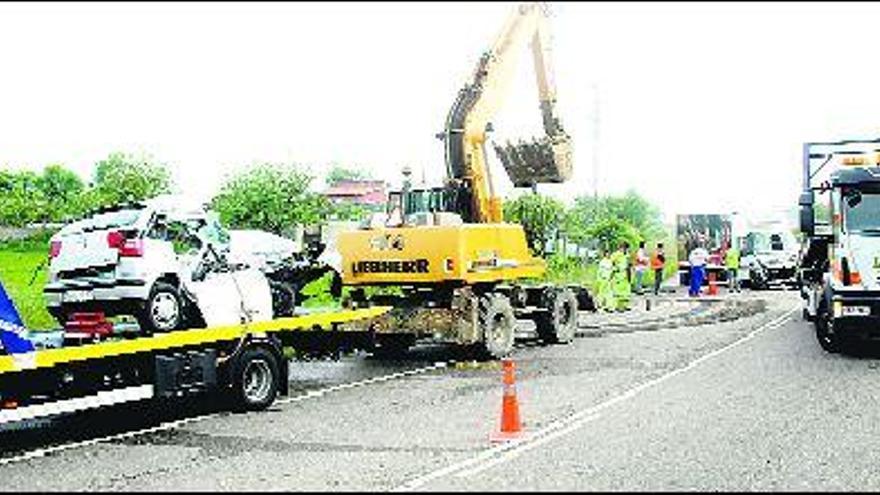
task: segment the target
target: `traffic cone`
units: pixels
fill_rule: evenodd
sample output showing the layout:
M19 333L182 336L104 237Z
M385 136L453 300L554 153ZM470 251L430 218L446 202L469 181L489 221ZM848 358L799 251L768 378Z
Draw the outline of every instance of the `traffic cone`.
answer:
M503 389L502 408L500 430L494 432L490 437L491 442L503 442L515 439L520 437L522 433L522 428L520 420L518 403L516 395L514 368L514 362L510 359L502 359L503 371Z
M710 272L708 275L708 294L713 296L718 294L718 289L716 283L716 278L714 272Z

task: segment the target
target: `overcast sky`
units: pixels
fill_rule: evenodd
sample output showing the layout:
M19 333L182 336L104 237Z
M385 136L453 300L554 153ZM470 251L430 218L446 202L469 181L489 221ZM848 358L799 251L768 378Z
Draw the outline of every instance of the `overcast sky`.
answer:
M401 166L408 165L430 182L440 180L444 172L442 144L436 138L456 94L514 6L510 3L231 3L1 4L0 14L0 167L36 169L60 161L88 178L93 163L114 150L145 151L170 164L181 191L206 198L215 192L226 173L258 160L310 163L318 175L329 162L359 165L397 183ZM880 5L863 3L611 3L552 3L551 33L560 114L575 146L575 174L570 184L541 188L563 200L593 192L594 149L598 149L599 193L619 193L631 187L660 204L666 214L706 211L759 211L796 205L802 141L877 137L880 111L875 65ZM517 77L504 108L495 120L496 138L527 136L541 131L537 95L529 52L521 53ZM594 98L598 87L599 141L594 141Z

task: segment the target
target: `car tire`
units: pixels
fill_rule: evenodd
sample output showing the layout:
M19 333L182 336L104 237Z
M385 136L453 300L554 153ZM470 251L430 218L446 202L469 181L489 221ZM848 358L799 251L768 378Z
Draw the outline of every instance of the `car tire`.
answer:
M256 411L265 409L273 403L278 393L280 367L276 355L264 347L256 346L244 350L234 362L232 372L232 391L233 409L240 411Z
M182 328L185 322L183 299L178 288L166 282L159 281L154 284L141 313L137 318L143 333L148 334L168 332Z

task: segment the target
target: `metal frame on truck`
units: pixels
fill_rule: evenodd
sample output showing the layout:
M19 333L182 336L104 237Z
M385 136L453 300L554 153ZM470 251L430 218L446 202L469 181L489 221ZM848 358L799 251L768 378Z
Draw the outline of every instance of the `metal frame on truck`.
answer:
M21 421L125 402L148 399L168 399L209 392L218 393L233 409L258 410L268 407L278 395L286 395L288 375L283 347L294 346L298 349L326 348L337 351L346 346L369 349L371 335L360 326L345 327L347 323L362 322L386 313L391 308L374 307L363 309L313 313L267 321L208 328L182 330L148 336L99 342L0 356L0 427Z

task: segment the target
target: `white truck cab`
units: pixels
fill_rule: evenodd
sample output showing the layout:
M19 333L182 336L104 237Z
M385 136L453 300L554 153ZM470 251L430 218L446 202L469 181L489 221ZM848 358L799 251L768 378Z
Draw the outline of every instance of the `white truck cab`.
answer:
M880 337L880 200L880 141L856 142L832 143L824 153L810 153L808 145L805 150L805 190L801 197L801 229L807 237L801 255L799 268L805 318L815 321L817 338L824 349L833 352L839 351L844 344L860 339ZM835 165L828 179L817 185L811 185L810 159ZM823 225L816 221L815 195L817 191L823 198L820 209L826 210L827 221ZM853 150L853 144L871 144L879 149Z

